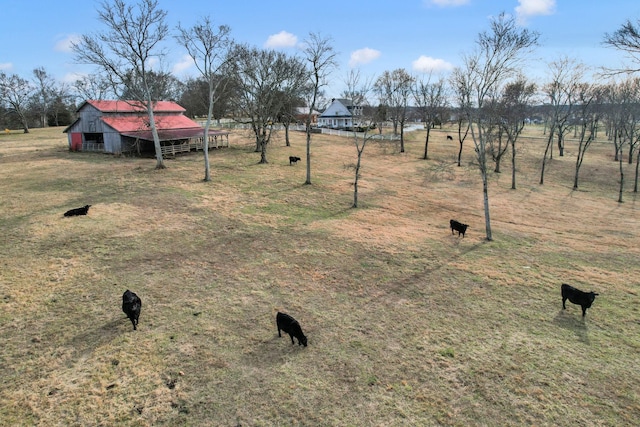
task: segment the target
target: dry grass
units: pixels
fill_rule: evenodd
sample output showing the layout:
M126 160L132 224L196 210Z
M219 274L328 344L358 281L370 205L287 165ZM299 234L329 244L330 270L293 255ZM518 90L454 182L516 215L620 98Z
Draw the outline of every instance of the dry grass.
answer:
M68 152L61 129L35 130L28 134L0 134L0 298L0 331L4 340L0 350L0 425L156 425L268 426L275 425L397 426L440 425L633 426L640 417L639 373L640 335L638 292L640 233L636 195L627 191L624 204L617 204L617 164L611 161L612 148L603 141L593 145L586 157L579 191L571 191L575 157L570 143L565 157L552 160L543 186L538 185L542 141L539 129L531 130L519 156L518 190L510 190L509 161L491 178L490 197L494 242L485 242L480 181L470 145L465 148L463 168L454 166L458 147L436 130L432 135L429 161L421 160L423 133L410 133L404 155L388 145L369 145L364 155L359 209L352 209L351 164L356 152L351 140L314 136L311 186L304 186L305 163L290 167L286 158L305 153L302 135L294 134L291 148L278 139L269 147L269 165L258 165L249 136L234 134L230 148L212 152L213 182L204 183L201 153L168 160L168 170L154 171L154 160ZM309 339L309 348L291 346L288 336L278 340L274 319L276 310L286 310L299 320ZM601 293L583 321L575 304L561 311L560 282ZM122 292L129 287L144 299L138 332L120 310ZM471 224L464 240L450 234L450 217ZM62 218L64 210L92 203L87 217Z

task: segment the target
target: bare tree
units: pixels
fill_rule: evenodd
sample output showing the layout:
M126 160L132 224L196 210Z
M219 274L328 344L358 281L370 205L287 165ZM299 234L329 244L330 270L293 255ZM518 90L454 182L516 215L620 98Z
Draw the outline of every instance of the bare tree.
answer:
M539 34L525 29L519 28L516 24L515 18L502 14L491 20L491 32L480 32L476 42L477 48L474 54L463 58L464 70L458 73L462 80L456 89L465 93L464 97L471 101L464 111L468 118L472 138L474 142L480 172L482 177L486 235L487 241L492 239L489 204L487 158L487 144L489 136L486 127L485 106L486 100L492 98L508 80L517 74L517 69L522 65L525 55L537 45Z
M468 115L465 112L471 109L472 105L470 97L471 93L468 89L467 78L464 72L461 68L455 68L450 77L450 83L453 89L454 98L457 105L456 111L457 137L459 144L459 148L457 158L457 166L461 167L461 156L463 149L463 145L470 131L470 123L468 119Z
M511 148L512 172L512 189L516 189L516 143L524 127L530 101L536 91L536 87L533 83L528 83L525 77L521 74L514 82L507 84L504 88L500 105L500 126L503 132L506 136Z
M617 70L609 70L609 72L614 74L621 73L627 73L627 74L639 72L638 64L640 66L640 20L637 20L634 24L631 20L627 20L619 29L612 33L605 33L603 43L607 46L612 47L626 53L627 55L636 65L634 68L633 66Z
M428 147L430 134L430 130L434 127L437 122L441 123L444 119L443 115L448 104L446 86L445 80L441 77L436 81L431 82L432 75L430 73L426 79L417 80L413 88L414 101L416 106L419 110L426 127L425 146L423 159L428 159Z
M310 33L304 44L304 58L307 64L309 83L309 88L306 105L307 103L308 113L305 118L306 144L306 176L305 185L311 185L311 139L312 116L318 104L319 99L322 95L322 90L328 83L328 76L337 68L336 53L332 45L332 39L323 37L316 33Z
M540 185L544 185L544 175L548 157L552 159L552 145L556 135L558 139L558 146L561 156L564 145L564 137L569 130L572 124L570 120L575 109L576 99L578 88L580 83L583 79L585 72L585 66L572 59L563 57L556 61L552 61L549 65L550 75L550 82L543 86L543 90L549 103L548 113L549 129L548 137L546 147L543 156L540 180Z
M32 96L34 89L33 85L27 80L22 78L15 74L10 75L0 72L0 102L7 106L8 111L17 115L23 127L24 133L29 133L29 126L27 114L28 104Z
M209 154L209 134L215 105L222 96L229 79L222 78L222 74L229 60L229 52L231 47L230 26L222 25L215 28L209 17L205 17L202 21L188 29L178 26L177 40L185 48L192 59L203 80L207 82L208 94L207 119L204 128L203 146L205 169L204 181L211 181Z
M281 111L284 100L291 94L299 93L307 82L307 72L302 61L294 57L287 57L284 53L271 50L263 50L242 45L236 45L233 49L231 55L232 74L239 91L234 110L242 119L248 118L256 138L256 148L261 154L260 164L268 163L266 155L267 146L272 136L273 125L277 118L277 114Z
M375 113L375 109L370 107L368 100L368 96L372 89L372 83L369 81L362 81L359 71L351 70L346 78L344 96L351 100L353 104L362 107L363 114L358 117L358 126L354 122L353 131L353 139L357 154L356 163L350 166L354 171L354 195L352 207L357 209L358 205L358 200L359 180L361 176L362 158L366 146L375 134L368 132L372 129L373 119ZM358 133L358 127L363 131Z
M579 171L587 151L592 142L595 140L599 118L599 112L597 107L600 102L601 93L601 88L591 83L582 83L578 85L577 98L578 102L577 117L579 123L578 142L573 190L578 190Z
M164 56L161 44L168 34L168 27L165 22L166 12L158 7L158 0L140 0L134 5L130 5L124 0L105 0L100 3L99 18L106 27L105 31L96 35L82 35L79 43L73 45L77 62L97 65L109 81L114 92L121 95L126 87L127 92L135 95L134 101L145 107L149 120L149 124L153 137L156 155L156 169L165 169L154 114L154 103L152 88L149 81L150 59Z
M412 89L415 79L404 69L397 69L391 72L385 71L377 80L374 86L374 90L378 95L382 104L386 105L392 121L394 130L394 135L398 135L398 128L400 128L400 152L405 152L404 145L404 125L406 121L408 103L412 93Z
M54 92L56 84L55 80L43 67L39 67L33 70L34 80L36 89L34 92L33 101L36 106L37 104L40 120L40 127L47 127L47 116L54 99Z
M77 95L82 101L87 100L100 100L107 99L111 93L111 86L108 80L102 75L98 73L92 74L85 75L76 80L73 85Z

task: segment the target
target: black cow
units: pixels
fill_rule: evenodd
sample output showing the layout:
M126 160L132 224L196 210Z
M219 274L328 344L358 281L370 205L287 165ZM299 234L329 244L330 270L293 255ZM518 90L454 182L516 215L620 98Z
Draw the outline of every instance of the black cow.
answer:
M563 309L567 309L565 303L567 299L574 304L580 305L582 309L582 316L585 317L587 308L590 308L596 297L599 293L589 292L584 292L578 289L567 284L562 284L561 289Z
M140 298L133 292L126 290L123 295L123 299L122 308L123 311L131 321L133 325L133 329L136 330L141 309L142 304Z
M279 338L281 335L281 330L289 334L291 338L292 344L294 344L294 337L298 338L298 344L307 347L307 339L302 330L299 323L291 316L285 313L278 312L276 316L276 320L278 331Z
M299 158L301 157L291 156L289 157L290 165L295 164L302 159Z
M92 205L85 205L84 207L76 208L69 210L63 214L66 217L72 216L87 215L88 211L91 206Z
M468 226L468 224L463 224L453 219L450 220L450 225L452 232L452 234L454 234L454 230L458 232L458 236L462 235L463 239Z
M447 140L453 140L452 136L448 135L446 137Z

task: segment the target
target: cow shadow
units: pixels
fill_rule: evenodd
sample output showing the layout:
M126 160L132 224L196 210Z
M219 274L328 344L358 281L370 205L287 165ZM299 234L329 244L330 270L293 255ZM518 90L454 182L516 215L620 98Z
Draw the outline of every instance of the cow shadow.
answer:
M76 361L81 361L86 359L92 355L96 349L106 345L122 333L122 326L124 323L122 318L118 318L110 321L96 328L87 330L73 337L67 344L73 349L73 357Z
M582 317L580 312L577 316L571 313L567 313L566 310L560 309L554 318L554 323L563 328L571 331L576 334L577 338L585 344L589 345L590 343L588 332L588 327L584 317Z
M278 337L277 332L272 335L265 334L253 342L249 349L243 352L243 360L246 365L257 367L274 366L279 366L299 357L308 351L308 347L299 346L296 339L295 344L292 345L288 334L282 333L282 337Z

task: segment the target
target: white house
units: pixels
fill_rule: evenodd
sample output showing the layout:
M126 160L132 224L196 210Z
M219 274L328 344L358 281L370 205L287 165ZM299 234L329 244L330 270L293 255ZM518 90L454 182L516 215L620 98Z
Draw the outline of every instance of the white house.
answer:
M318 118L318 127L335 128L335 129L350 128L358 124L359 118L362 114L362 107L353 105L352 101L347 99L336 99L334 98L329 106Z

